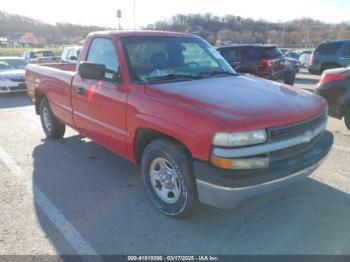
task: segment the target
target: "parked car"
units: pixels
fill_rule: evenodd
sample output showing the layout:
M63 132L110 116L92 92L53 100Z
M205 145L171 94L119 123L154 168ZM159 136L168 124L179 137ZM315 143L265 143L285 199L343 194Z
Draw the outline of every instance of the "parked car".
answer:
M339 119L341 119L344 117L345 126L350 130L350 67L344 68L332 69L324 71L322 75L315 91L317 94L323 97L327 100L329 109L329 115Z
M286 68L292 72L294 72L294 74L291 74L295 76L297 72L298 73L299 72L301 67L301 62L300 64L299 60L288 57L285 57L285 64Z
M296 51L300 56L304 54L308 54L311 55L313 51L309 49L305 49L307 50L300 50Z
M283 55L288 58L292 58L298 60L300 56L300 54L296 52L290 51L291 52L287 52Z
M285 65L285 59L283 55L276 46L255 44L248 44L246 45L234 45L226 46L218 48L218 50L221 54L227 61L237 72L242 73L248 73L262 77L267 79L276 80L283 80L284 83L292 85L294 84L295 77L295 73L289 70Z
M23 53L22 58L26 60L29 63L50 63L59 62L59 60L54 54L51 50L30 50L32 51L27 51Z
M26 91L25 76L25 67L27 64L27 62L19 57L0 57L0 94L18 92L22 91Z
M311 54L307 53L303 53L299 58L300 63L303 68L308 68L310 66L311 58Z
M27 65L26 72L29 96L35 105L36 113L40 115L44 132L48 138L63 138L66 124L111 150L140 165L144 184L154 205L163 213L172 216L184 216L192 210L197 200L210 205L227 208L232 207L244 199L277 189L312 173L328 153L333 143L333 134L325 130L327 119L327 102L322 98L306 91L248 75L238 75L212 46L200 37L188 34L154 31L95 32L88 35L78 59L78 66L71 64Z
M279 48L282 53L285 54L291 51L291 49L289 48Z
M65 47L61 55L61 62L64 63L76 63L80 52L82 47L80 46L67 46L69 47Z
M345 67L349 66L350 62L350 39L345 40L337 40L327 41L320 44L315 50L311 56L309 68L309 72L313 74L321 74L325 70L335 68Z

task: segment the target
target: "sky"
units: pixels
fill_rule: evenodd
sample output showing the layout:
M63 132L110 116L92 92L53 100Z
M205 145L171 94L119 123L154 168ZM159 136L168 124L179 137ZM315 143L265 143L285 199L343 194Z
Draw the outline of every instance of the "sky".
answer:
M118 8L122 11L121 25L125 29L134 29L133 9L135 1L136 5L135 12L136 29L159 20L168 19L173 15L179 13L183 14L196 13L211 13L218 16L233 15L276 22L292 20L297 18L308 17L327 22L336 23L344 21L350 21L350 0L291 0L289 1L277 0L178 0L95 0L91 1L71 0L0 0L0 11L27 16L53 24L57 22L65 22L84 25L96 25L114 28L118 28L118 21L116 15Z

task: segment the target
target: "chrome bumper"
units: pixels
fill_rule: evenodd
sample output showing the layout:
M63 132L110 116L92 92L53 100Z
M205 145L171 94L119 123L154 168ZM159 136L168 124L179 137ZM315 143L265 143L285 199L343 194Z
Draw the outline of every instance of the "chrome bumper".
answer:
M199 201L206 204L217 207L222 208L231 208L235 206L244 200L258 195L276 190L300 179L309 176L321 165L325 158L325 157L315 164L309 167L304 169L285 177L266 182L261 184L250 186L237 188L233 188L216 185L197 179L196 179Z
M27 90L27 88L19 88L20 84L16 84L18 85L5 86L1 86L0 89L0 94L16 93L21 92L26 92Z

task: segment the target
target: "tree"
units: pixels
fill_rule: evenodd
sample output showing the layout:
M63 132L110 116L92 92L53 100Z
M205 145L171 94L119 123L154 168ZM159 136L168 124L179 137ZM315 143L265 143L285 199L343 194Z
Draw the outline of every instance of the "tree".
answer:
M30 32L26 33L20 38L21 40L26 42L33 46L38 46L39 42L39 39L32 33L28 33Z

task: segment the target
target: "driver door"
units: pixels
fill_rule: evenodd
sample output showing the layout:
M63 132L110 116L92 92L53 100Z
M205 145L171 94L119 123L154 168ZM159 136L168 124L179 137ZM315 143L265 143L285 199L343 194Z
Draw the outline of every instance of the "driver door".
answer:
M127 95L123 85L122 81L117 82L113 81L110 73L105 73L105 78L102 80L86 79L77 74L72 83L72 95L73 117L78 130L83 134L102 144L113 151L122 154L126 152L126 146L125 142L126 134L126 99ZM119 75L119 63L117 53L115 49L115 45L112 40L108 38L97 37L91 40L89 51L85 59L86 62L105 65L106 69L114 71Z

